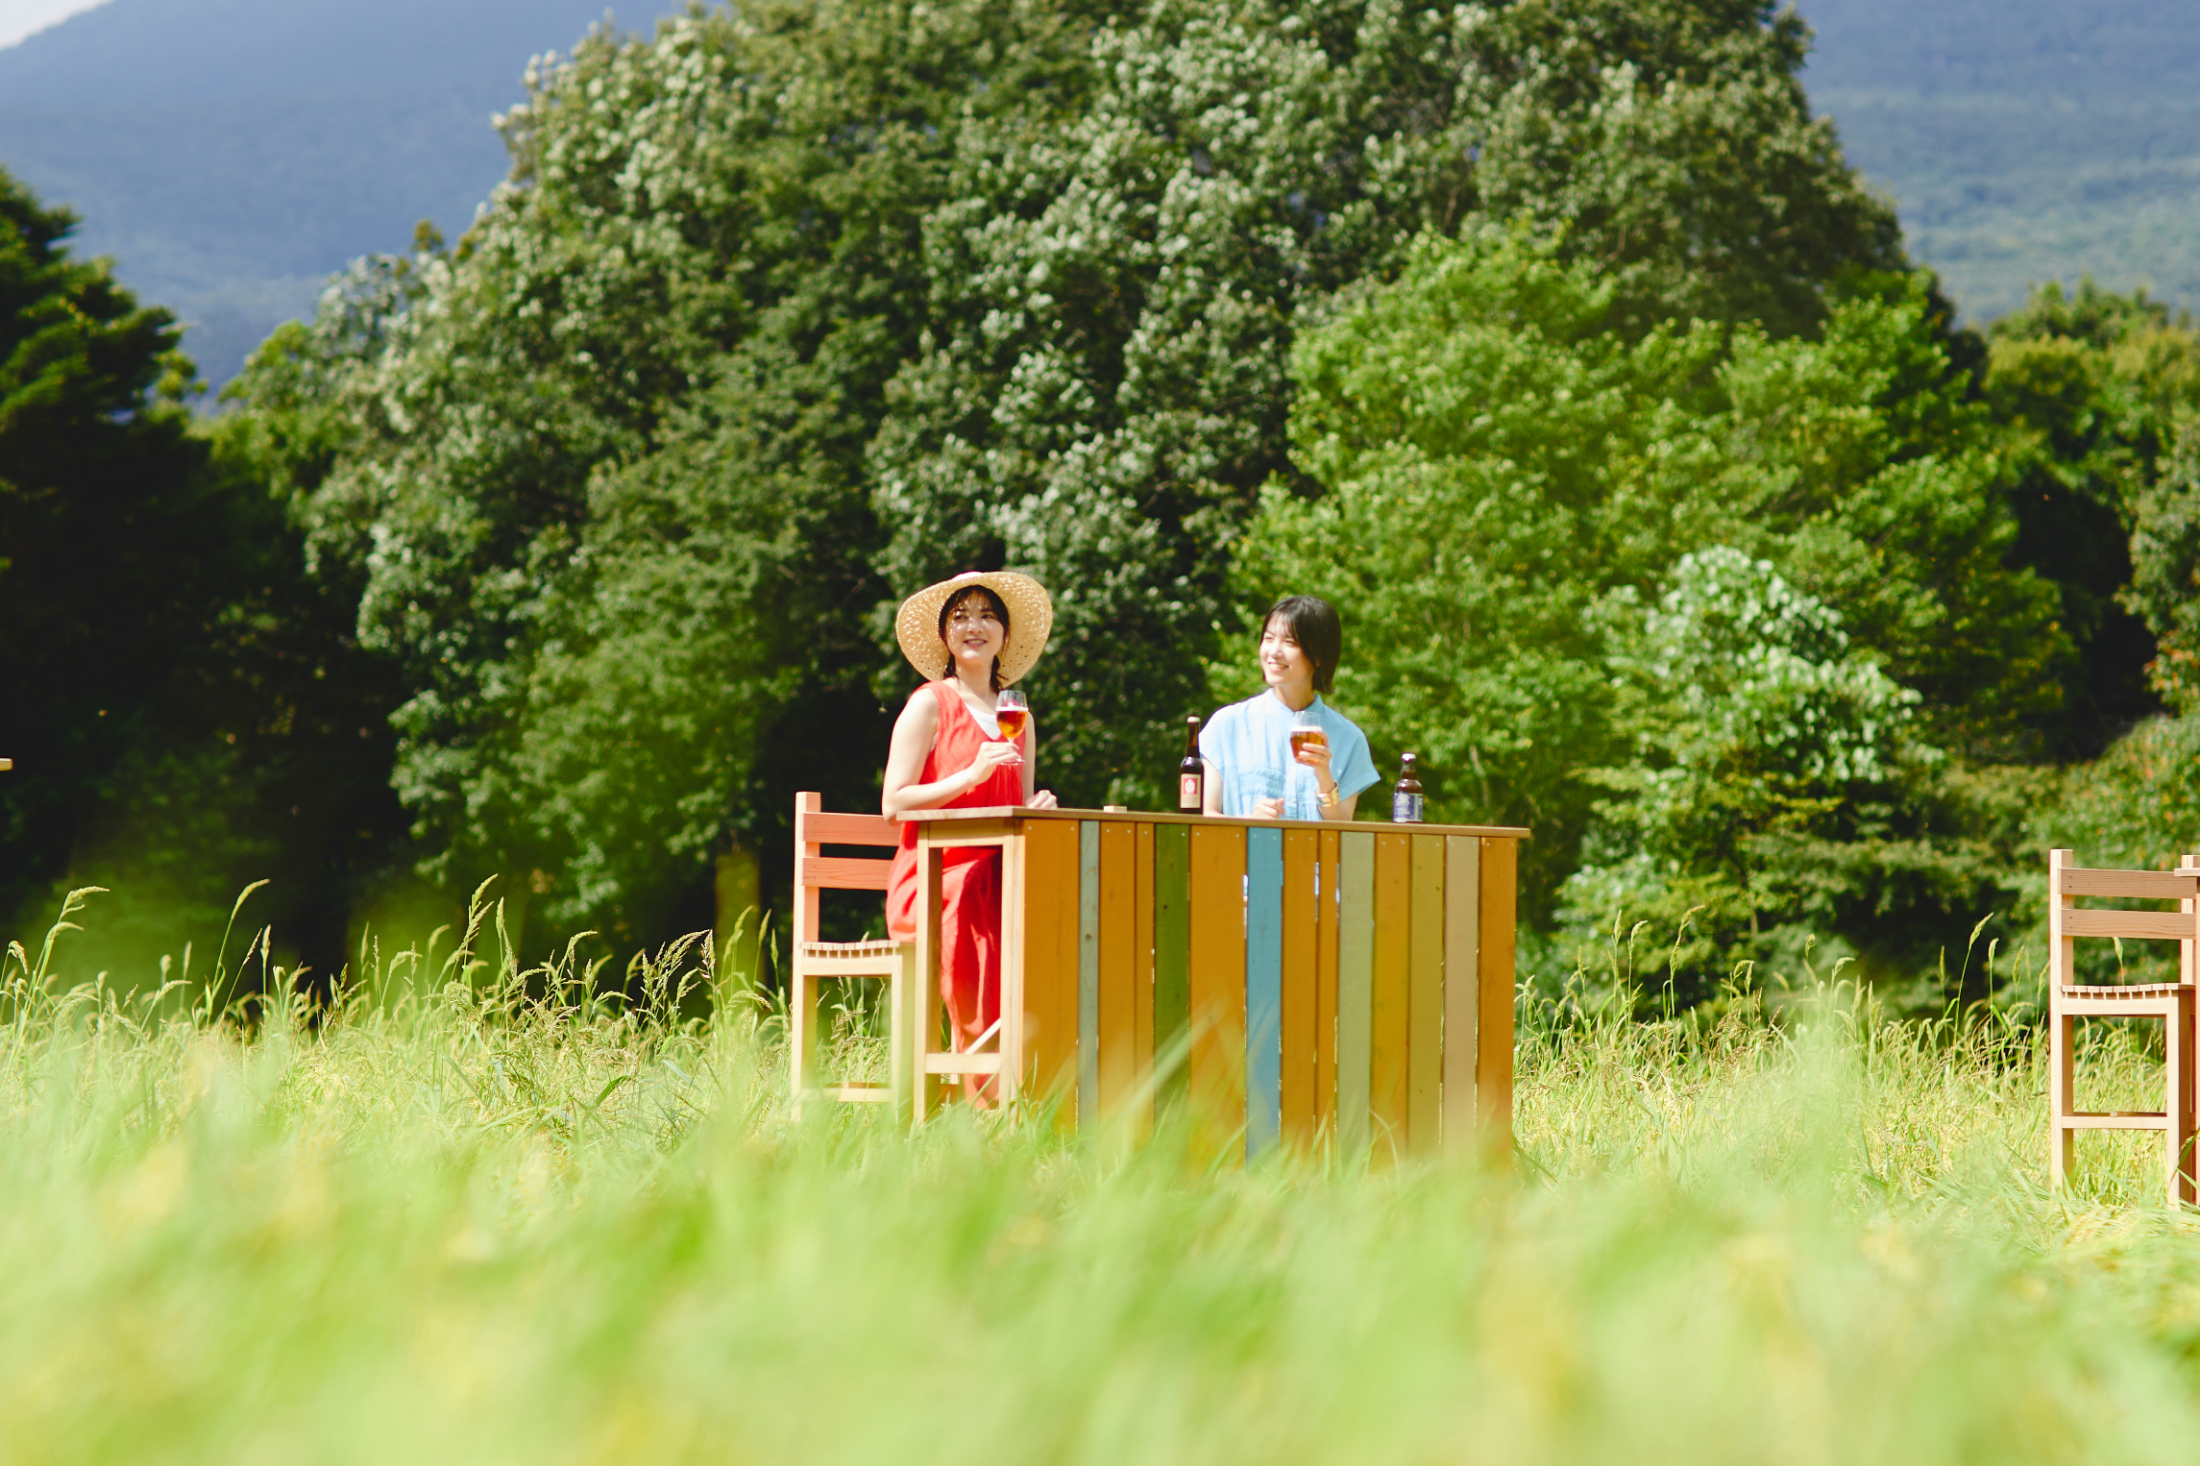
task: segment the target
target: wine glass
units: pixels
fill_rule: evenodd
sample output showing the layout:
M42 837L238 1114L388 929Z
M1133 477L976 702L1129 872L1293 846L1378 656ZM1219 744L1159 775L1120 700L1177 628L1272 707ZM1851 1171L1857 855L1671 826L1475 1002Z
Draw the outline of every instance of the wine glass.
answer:
M1029 710L1024 694L1014 689L1003 689L997 694L996 719L1001 739L1013 743L1019 740L1029 722Z

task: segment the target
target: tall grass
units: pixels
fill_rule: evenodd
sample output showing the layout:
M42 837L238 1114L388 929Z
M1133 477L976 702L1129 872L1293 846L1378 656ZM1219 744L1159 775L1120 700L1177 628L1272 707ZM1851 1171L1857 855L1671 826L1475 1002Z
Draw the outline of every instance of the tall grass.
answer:
M953 1111L910 1138L859 1106L789 1122L775 1025L693 946L632 968L636 1002L601 998L570 956L532 973L477 954L493 919L445 953L374 957L324 1021L279 1001L236 1021L181 992L131 999L66 980L66 948L11 958L0 1006L0 1447L7 1460L1698 1462L2189 1461L2200 1438L2192 1347L2200 1335L2200 1231L2156 1202L2145 1156L2101 1146L2071 1194L2045 1189L2040 1057L2021 1025L1894 1022L1845 988L1800 993L1776 1024L1747 1001L1704 1023L1623 1021L1612 1008L1524 1014L1514 1169L1405 1161L1368 1170L1291 1157L1247 1169L1204 1162L1174 1124L1137 1152L1021 1118ZM2104 1029L2084 1056L2087 1083L2138 1090L2151 1071L2132 1036ZM709 1018L677 1000L684 988L719 998Z

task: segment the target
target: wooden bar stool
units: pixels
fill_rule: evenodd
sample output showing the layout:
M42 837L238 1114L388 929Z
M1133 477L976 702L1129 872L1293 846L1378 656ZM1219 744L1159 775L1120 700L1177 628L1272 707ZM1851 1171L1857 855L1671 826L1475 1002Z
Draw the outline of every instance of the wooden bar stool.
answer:
M914 965L914 946L889 940L830 942L816 940L820 919L819 891L829 889L886 891L892 859L824 856L826 845L895 849L899 842L899 827L882 816L823 812L819 792L798 793L795 814L795 902L789 1008L792 1097L797 1116L805 1099L892 1104L905 1113L910 1099L909 1011ZM886 983L889 1012L889 1084L822 1084L816 1076L819 983L825 978L858 978Z
M2187 855L2175 872L2087 869L2076 866L2072 850L2049 851L2050 915L2051 1178L2060 1187L2073 1166L2075 1133L2081 1129L2156 1129L2164 1133L2166 1195L2171 1204L2194 1201L2194 1065L2196 984L2200 978L2200 856ZM2074 1024L2079 1017L2161 1018L2165 1025L2165 1100L2161 1112L2084 1112L2074 1108ZM2175 983L2079 985L2074 968L2076 938L2177 941L2180 952L2179 980ZM2178 902L2176 912L2081 909L2077 897L2120 898Z

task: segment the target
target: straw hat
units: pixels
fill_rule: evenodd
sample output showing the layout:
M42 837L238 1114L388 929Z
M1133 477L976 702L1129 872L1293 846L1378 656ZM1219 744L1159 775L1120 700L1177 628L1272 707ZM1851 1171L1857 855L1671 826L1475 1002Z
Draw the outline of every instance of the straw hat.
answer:
M958 593L973 586L985 586L999 597L1008 610L1010 624L998 661L1003 686L1019 681L1041 657L1051 631L1053 610L1048 592L1033 578L1009 571L963 573L914 593L900 607L896 621L897 640L908 662L928 681L938 678L947 664L947 652L938 628L942 607Z

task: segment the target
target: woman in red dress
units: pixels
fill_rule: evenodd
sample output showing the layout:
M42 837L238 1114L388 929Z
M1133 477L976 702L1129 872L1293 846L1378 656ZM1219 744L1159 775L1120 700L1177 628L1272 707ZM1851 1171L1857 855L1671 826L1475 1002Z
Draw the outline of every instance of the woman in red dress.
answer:
M996 718L999 692L1025 675L1044 649L1052 623L1051 601L1036 580L1010 572L969 573L929 587L906 600L897 617L897 636L907 659L928 681L912 694L894 729L883 781L882 812L891 819L918 809L1007 806L1056 807L1053 794L1036 789L1036 730L1028 722L1016 739L1002 739ZM1001 858L995 849L967 848L945 851L940 965L942 993L958 1049L981 1037L1000 1017ZM887 931L896 941L913 942L917 934L916 824L904 823L887 894ZM965 1076L965 1092L974 1100L983 1098L978 1076Z

